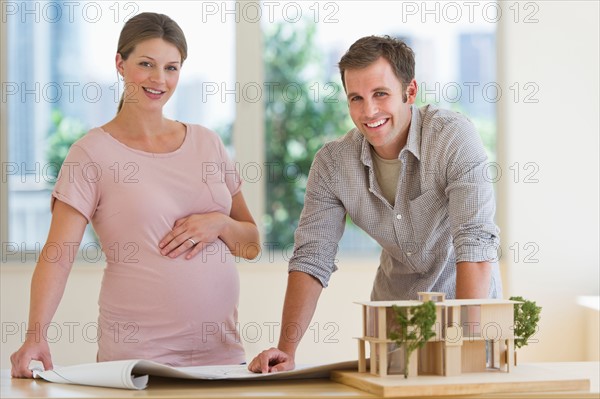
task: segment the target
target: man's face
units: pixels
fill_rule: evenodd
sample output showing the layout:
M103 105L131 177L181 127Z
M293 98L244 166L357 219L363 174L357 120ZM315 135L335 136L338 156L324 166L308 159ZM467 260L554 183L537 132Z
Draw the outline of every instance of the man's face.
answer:
M400 151L406 142L411 119L411 105L415 100L417 89L416 80L411 81L407 88L403 90L401 81L397 78L389 62L385 58L381 57L366 68L346 70L344 75L350 115L355 125L373 147L379 156L385 159L396 159ZM403 102L403 96L407 94L407 101Z

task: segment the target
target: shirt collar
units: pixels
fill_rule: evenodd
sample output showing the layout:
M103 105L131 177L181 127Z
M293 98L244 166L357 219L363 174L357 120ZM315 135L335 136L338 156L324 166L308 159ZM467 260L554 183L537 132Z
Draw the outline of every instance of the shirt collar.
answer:
M421 114L418 107L414 103L411 107L411 122L408 134L407 143L398 156L405 150L410 151L419 161L420 159L421 136L422 124ZM363 164L372 168L373 164L369 142L364 137L360 132L362 141L361 152L361 160Z
M361 160L363 164L371 168L373 168L373 163L371 155L370 146L369 142L365 139L364 135L360 132L359 132L361 143L362 141L361 148Z
M421 138L422 126L422 122L420 110L414 103L411 107L412 114L407 141L405 149L413 153L414 156L420 161Z

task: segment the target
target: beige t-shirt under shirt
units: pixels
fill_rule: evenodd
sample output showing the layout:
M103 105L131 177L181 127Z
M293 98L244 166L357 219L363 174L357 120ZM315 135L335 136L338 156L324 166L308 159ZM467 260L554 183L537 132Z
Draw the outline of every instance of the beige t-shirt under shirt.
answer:
M385 198L393 207L395 204L395 199L399 177L401 169L401 159L395 159L389 160L381 158L372 148L371 150L372 158L377 181Z

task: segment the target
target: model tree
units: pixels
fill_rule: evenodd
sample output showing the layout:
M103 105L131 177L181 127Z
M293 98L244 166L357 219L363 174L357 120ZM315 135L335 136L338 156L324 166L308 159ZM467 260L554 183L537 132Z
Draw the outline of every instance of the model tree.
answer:
M519 303L514 304L514 319L515 347L518 348L528 345L529 341L529 338L537 332L537 326L540 319L541 307L537 306L536 302L527 300L520 296L511 296L510 300L518 301ZM514 365L516 365L517 361L516 352L515 353Z
M390 332L389 337L400 347L404 347L405 353L404 378L408 378L410 354L415 350L421 348L436 334L432 329L436 320L435 304L431 301L427 301L420 305L407 308L398 307L394 305L393 308L396 318L398 324L397 328Z

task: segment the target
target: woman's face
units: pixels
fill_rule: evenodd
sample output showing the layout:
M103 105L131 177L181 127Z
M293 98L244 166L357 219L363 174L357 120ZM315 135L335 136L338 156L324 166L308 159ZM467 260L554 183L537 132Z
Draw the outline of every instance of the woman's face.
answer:
M145 110L152 111L161 110L174 92L178 82L181 66L181 55L178 49L172 44L160 38L146 40L137 44L126 61L118 53L116 57L116 63L118 71L123 77L125 85L123 107L139 107Z

